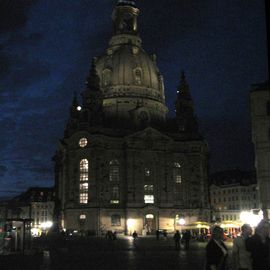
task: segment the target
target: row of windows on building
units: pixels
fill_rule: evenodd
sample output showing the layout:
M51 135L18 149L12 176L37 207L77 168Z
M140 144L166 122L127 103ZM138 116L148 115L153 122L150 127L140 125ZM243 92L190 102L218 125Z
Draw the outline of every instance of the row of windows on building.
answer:
M252 197L248 196L241 196L240 198L237 196L234 197L234 196L226 198L225 196L222 201L222 199L223 198L217 198L219 199L213 198L213 203L215 203L223 201L224 202L229 201L229 202L231 201L246 200L250 201L252 199L256 200L256 194L252 194L254 195Z
M234 193L243 192L247 192L256 191L256 187L253 187L252 190L249 188L241 188L237 189L239 188L225 190L213 191L213 195L229 194Z
M32 215L35 216L40 216L38 215L44 216L48 216L48 211L44 210L40 211L32 211Z
M88 182L89 178L88 179L89 171L89 163L87 159L83 159L80 161L79 186L79 201L82 205L88 203L88 198L89 186ZM117 160L113 160L109 162L109 181L114 182L119 182L120 176L119 162ZM181 183L182 185L181 167L179 163L174 163L173 174L175 185L175 189L176 193L182 193L182 188ZM150 183L144 186L144 202L147 204L154 204L154 185ZM110 202L113 204L119 203L119 186L113 186L111 194L112 197ZM148 177L152 174L148 168L145 168L145 176Z
M112 82L112 70L108 69L106 69L102 71L102 85L105 87L111 84ZM135 85L141 85L142 83L142 69L140 68L135 68L133 71L133 80Z
M257 208L257 204L255 203L251 203L249 204L235 205L219 206L214 207L219 210L248 210L252 208Z

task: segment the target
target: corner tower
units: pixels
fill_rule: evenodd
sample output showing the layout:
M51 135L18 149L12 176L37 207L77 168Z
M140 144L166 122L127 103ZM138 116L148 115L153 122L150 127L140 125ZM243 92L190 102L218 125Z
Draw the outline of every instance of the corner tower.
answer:
M139 10L133 1L119 1L114 9L112 16L114 31L112 38L110 39L106 54L96 59L96 69L100 79L100 86L103 96L103 109L105 119L123 123L123 121L136 126L146 126L151 123L164 122L166 118L166 114L168 110L165 104L165 100L163 78L158 69L155 55L149 56L144 50L141 45L141 39L138 34L138 29L137 18L139 14Z

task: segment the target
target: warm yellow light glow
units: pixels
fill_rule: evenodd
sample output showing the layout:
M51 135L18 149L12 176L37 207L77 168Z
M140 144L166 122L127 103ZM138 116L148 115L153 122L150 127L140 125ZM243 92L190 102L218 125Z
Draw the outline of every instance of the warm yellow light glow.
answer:
M148 219L153 219L154 217L154 215L152 214L147 214L146 217Z
M31 228L31 232L33 236L38 236L40 231L40 229L36 228Z
M186 223L185 220L186 219L180 218L178 221L179 225L184 225Z
M54 224L50 221L46 221L48 222L44 222L40 224L40 228L45 229L51 228L50 227Z

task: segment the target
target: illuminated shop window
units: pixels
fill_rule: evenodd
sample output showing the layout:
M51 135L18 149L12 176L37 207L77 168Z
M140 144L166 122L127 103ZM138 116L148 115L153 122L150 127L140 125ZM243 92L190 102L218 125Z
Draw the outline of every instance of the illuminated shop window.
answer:
M119 181L119 162L116 160L112 160L111 162L110 160L109 167L109 180L112 181L117 181L115 182Z
M83 148L84 147L87 145L87 139L85 138L81 138L79 141L79 146Z
M147 204L153 204L154 202L154 195L144 195L144 202Z
M111 226L121 226L121 219L120 215L112 215L111 218Z

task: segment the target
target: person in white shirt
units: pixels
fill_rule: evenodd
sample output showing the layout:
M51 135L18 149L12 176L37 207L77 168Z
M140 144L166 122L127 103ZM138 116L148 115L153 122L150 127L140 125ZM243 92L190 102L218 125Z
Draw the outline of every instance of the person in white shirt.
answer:
M234 239L233 244L232 257L233 265L233 269L236 270L252 270L251 254L247 251L246 246L246 240L250 237L252 233L252 229L250 225L248 224L244 224L241 228L241 236L238 237Z

